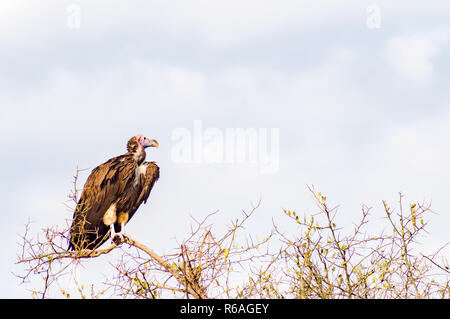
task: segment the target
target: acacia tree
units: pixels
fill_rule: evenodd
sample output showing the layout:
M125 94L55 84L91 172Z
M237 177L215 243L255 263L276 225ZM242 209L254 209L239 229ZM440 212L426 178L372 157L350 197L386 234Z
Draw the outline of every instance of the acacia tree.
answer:
M187 298L444 298L450 297L449 265L441 254L448 243L431 256L419 252L420 238L426 230L428 216L432 211L429 203L413 203L405 206L402 193L395 210L385 201L383 214L386 228L378 234L370 234L367 230L372 209L363 205L360 219L349 229L340 227L338 221L338 206L332 207L325 195L308 186L317 207L316 213L300 216L294 211L284 209L281 213L298 226L295 232L286 233L273 221L272 230L260 240L255 240L252 235L245 233L245 226L257 212L260 202L231 222L224 234L219 234L210 221L217 213L213 213L200 221L193 219L188 235L181 242L177 242L173 253L160 256L146 245L130 237L125 237L123 243L115 244L103 249L66 251L69 234L69 222L63 227L51 226L36 234L32 234L28 223L21 239L17 263L23 265L23 270L17 275L23 283L37 277L41 283L41 288L34 288L31 293L35 297L46 298L52 288L66 297L73 297L60 283L61 279L73 271L73 264L83 263L95 258L102 258L114 251L119 251L120 258L114 264L114 275L105 282L107 288L112 290L114 296L128 298L155 298L164 297ZM86 288L80 283L76 283L81 297L100 297L104 291L96 291L92 285ZM70 198L76 205L78 198L77 180L80 170L77 170Z
M366 230L372 208L363 205L360 219L349 232L339 227L336 218L338 207L329 208L326 196L309 188L319 209L317 214L301 218L294 212L283 211L287 215L301 226L300 235L293 238L280 234L286 248L283 250L284 262L284 276L289 279L290 296L301 298L444 298L450 297L449 268L445 259L439 259L439 253L448 243L436 253L428 256L419 251L419 239L425 231L427 214L432 213L430 203L412 203L405 208L403 195L399 194L398 208L393 209L383 200L385 218L389 230L376 234L369 234Z

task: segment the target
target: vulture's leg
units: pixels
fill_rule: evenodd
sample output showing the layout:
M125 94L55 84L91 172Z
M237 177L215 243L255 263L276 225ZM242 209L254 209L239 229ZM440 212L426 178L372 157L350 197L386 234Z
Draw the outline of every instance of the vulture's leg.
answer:
M122 222L121 225L121 229L120 233L124 236L126 235L125 232L125 222Z
M125 233L124 228L125 230L125 222L121 222L123 223L120 223L120 232L116 233L114 233L111 237L114 244L118 245L124 241ZM114 229L114 227L111 228Z
M111 231L110 237L112 241L112 243L115 243L115 239L116 235L117 235L115 231L114 224L111 224L110 227L110 233Z
M129 218L129 217L128 213L124 212L122 212L118 214L117 222L120 226L120 232L119 232L115 234L115 238L113 237L112 237L114 242L117 244L118 244L124 241L125 233L125 225L127 222Z
M115 234L116 238L118 238L119 243L123 242L125 238L124 237L126 236L125 231L125 223L123 222L121 223L120 224L120 232Z

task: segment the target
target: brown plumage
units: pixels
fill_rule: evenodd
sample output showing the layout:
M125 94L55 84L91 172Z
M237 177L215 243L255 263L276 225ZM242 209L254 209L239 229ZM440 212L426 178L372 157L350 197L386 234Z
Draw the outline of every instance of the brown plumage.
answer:
M109 236L114 240L116 236L124 238L124 226L132 217L142 203L146 203L153 185L159 179L159 167L153 162L145 162L145 147L158 146L156 140L150 140L141 135L137 135L129 140L127 146L127 153L113 158L95 168L91 173L86 182L73 216L69 249L95 249L107 240Z

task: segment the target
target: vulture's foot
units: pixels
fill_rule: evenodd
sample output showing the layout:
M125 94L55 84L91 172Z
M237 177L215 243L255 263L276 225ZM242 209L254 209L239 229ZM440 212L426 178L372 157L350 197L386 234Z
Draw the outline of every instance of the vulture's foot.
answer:
M112 238L112 243L117 244L115 245L119 245L124 242L125 238L124 234L120 233L116 233Z
M125 237L126 237L124 229L125 229L125 223L121 223L121 228L120 232L116 233L115 234L114 224L112 224L110 229L111 233L111 236L112 244L119 245L125 241Z

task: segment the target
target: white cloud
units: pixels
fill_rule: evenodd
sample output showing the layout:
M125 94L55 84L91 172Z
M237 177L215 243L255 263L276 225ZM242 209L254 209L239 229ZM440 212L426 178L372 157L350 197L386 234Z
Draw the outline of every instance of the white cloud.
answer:
M219 106L223 109L237 109L242 112L243 106L250 117L257 117L264 113L266 118L276 118L280 115L280 111L293 113L302 118L312 116L323 116L327 118L332 116L347 117L344 113L361 106L351 102L359 99L358 92L352 87L349 72L352 66L353 51L348 48L340 47L332 50L322 63L308 68L288 72L268 67L237 67L229 68L210 77L209 89L211 90L209 104ZM289 123L293 118L283 119Z
M428 83L432 80L434 69L433 59L440 54L442 45L448 40L448 31L438 31L436 32L422 33L410 35L393 37L388 41L385 53L385 56L390 65L392 66L399 76L408 81L420 84L424 84Z
M79 135L74 128L87 127L95 122L97 127L105 126L109 127L115 123L123 123L132 126L133 122L127 122L128 119L148 116L158 110L160 114L168 114L176 112L179 118L193 111L205 108L207 95L207 76L201 72L171 65L134 61L120 66L94 71L84 72L72 71L64 69L56 69L52 71L37 85L27 89L25 94L19 95L6 93L3 97L3 104L9 106L1 109L2 114L0 121L2 131L12 131L22 128L18 135L24 134L29 130L44 132L45 128L64 129L72 128L72 133Z
M117 28L121 29L125 26L138 32L164 32L176 37L199 37L205 44L221 47L243 42L250 38L269 34L291 27L301 28L319 24L331 19L354 12L358 12L359 8L356 1L350 1L343 4L325 0L312 1L286 0L249 0L245 1L233 0L226 1L196 0L186 1L182 0L162 1L164 0L147 1L139 0L133 1L133 6L124 1L89 1L83 0L68 2L45 0L29 2L19 0L15 1L3 1L0 5L0 36L2 46L20 46L24 41L38 45L48 38L68 35L78 32L87 37L100 37L109 32L114 32ZM67 23L71 13L67 9L73 2L80 8L80 28L75 31L68 28Z
M344 4L321 0L313 2L309 1L287 0L276 1L258 0L238 1L240 0L220 1L201 0L189 1L178 0L180 1L157 1L155 6L158 13L159 22L165 21L165 23L158 23L160 27L170 28L170 32L177 33L183 30L189 29L201 35L211 45L223 46L245 41L251 37L270 34L291 26L302 27L312 25L331 18L333 14L343 14L353 6L351 1Z
M446 182L450 177L450 171L446 168L450 160L450 147L448 143L448 136L450 136L450 128L448 124L450 120L450 112L446 111L420 120L410 121L387 128L377 141L369 145L366 158L362 163L362 171L365 179L369 181L374 198L384 199L386 195L395 196L396 192L401 191L407 194L415 200L420 200L424 198L433 199L433 207L442 213L446 206L448 187Z
M115 0L100 0L96 1L82 0L74 1L40 0L33 1L19 0L3 0L0 4L0 47L41 46L55 38L68 37L79 34L86 38L100 38L109 33L128 31L139 32L164 33L177 38L200 38L205 45L220 47L225 47L245 42L254 37L265 36L294 28L298 32L307 31L312 27L325 25L334 21L344 21L355 24L355 28L365 27L367 5L355 0L342 2L327 0L308 1L304 0L231 0L227 1L211 0L174 0L170 1L160 0L136 0L131 3ZM413 20L425 13L429 15L443 14L449 7L448 3L440 1L430 1L425 5L420 1L405 0L392 2L380 0L376 3L381 6L383 20L386 16ZM72 30L66 26L71 13L67 10L72 3L80 7L80 29Z

